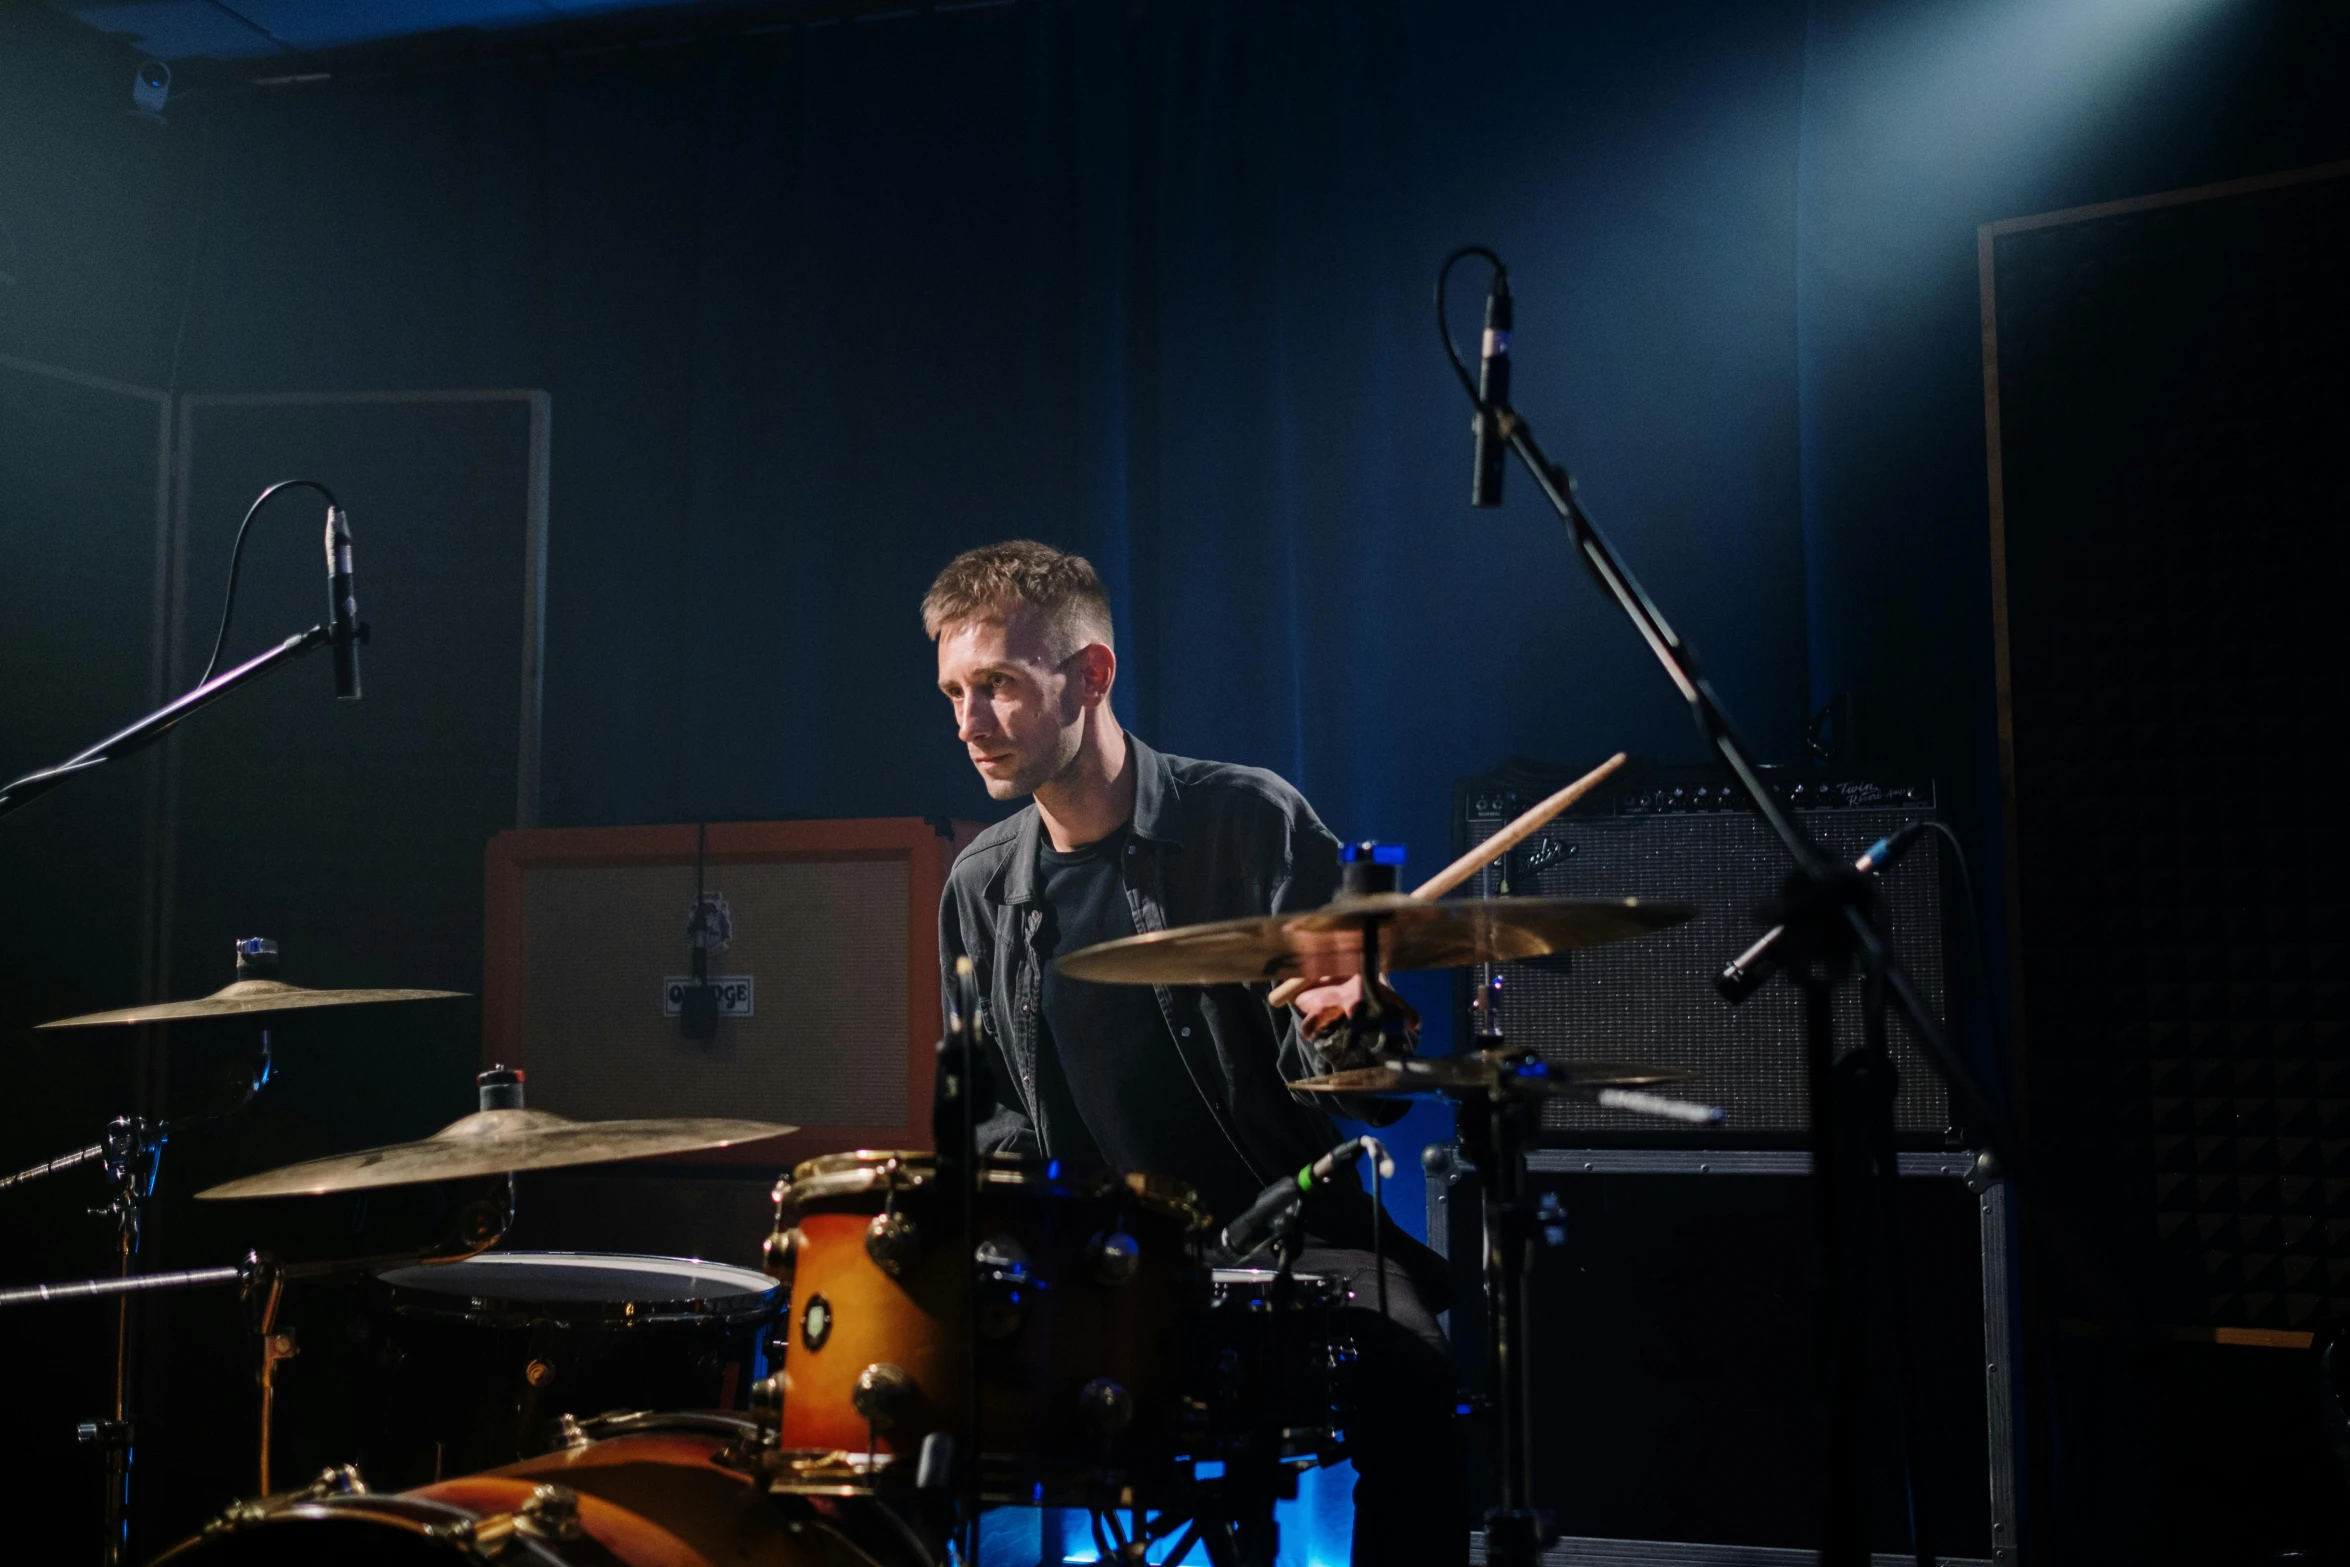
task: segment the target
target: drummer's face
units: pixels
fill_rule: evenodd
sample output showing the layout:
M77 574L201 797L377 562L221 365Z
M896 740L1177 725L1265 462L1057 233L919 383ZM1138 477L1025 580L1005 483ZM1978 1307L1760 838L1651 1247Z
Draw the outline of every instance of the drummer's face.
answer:
M1069 769L1079 752L1085 707L1072 671L1076 656L1053 663L1048 630L1033 612L1023 608L1001 617L952 622L941 627L937 641L939 686L954 708L958 735L992 799L1023 798Z

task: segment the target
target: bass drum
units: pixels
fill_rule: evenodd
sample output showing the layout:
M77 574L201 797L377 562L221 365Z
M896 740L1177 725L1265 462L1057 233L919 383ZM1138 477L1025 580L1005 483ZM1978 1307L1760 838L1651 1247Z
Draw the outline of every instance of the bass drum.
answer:
M489 1471L398 1493L368 1493L354 1469L331 1470L303 1490L237 1505L156 1561L184 1567L449 1567L488 1560L547 1567L936 1567L938 1558L914 1527L871 1498L818 1499L768 1495L766 1480L731 1457L756 1445L750 1422L724 1415L642 1415L599 1425L633 1424L637 1429Z

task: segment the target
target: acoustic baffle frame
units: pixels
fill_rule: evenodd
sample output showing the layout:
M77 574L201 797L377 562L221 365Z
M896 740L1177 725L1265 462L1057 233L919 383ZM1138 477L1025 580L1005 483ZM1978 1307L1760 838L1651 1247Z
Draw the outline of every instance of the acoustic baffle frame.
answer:
M522 404L527 412L525 506L518 760L514 827L536 827L540 785L547 557L551 479L551 394L540 387L394 391L217 393L181 394L166 436L170 444L168 518L158 547L158 664L166 684L175 690L189 677L185 656L187 553L198 414L205 409ZM179 821L179 777L175 750L167 738L159 774L156 836L154 973L158 984L171 967Z
M154 404L156 415L153 496L153 573L151 589L148 711L161 706L171 696L168 622L170 609L175 440L180 401L169 391L0 353L0 368ZM167 914L161 875L165 810L165 763L160 752L147 766L139 832L141 844L140 900L136 932L138 1001L158 1001L167 982L162 957ZM131 1113L147 1116L162 1100L165 1066L154 1025L141 1025L132 1051ZM94 737L110 722L126 722L136 714L90 714L90 733Z

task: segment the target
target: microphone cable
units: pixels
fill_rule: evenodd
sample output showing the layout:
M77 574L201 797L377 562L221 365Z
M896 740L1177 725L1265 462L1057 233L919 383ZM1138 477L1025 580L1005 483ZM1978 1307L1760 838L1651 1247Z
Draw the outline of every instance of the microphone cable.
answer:
M1508 274L1506 265L1495 251L1482 245L1469 245L1454 251L1442 262L1435 286L1435 300L1439 335L1448 359L1471 401L1482 416L1491 412L1466 364L1458 352L1450 331L1447 310L1447 284L1450 272L1457 263L1470 256L1481 257L1493 267L1495 282L1505 282Z
M231 625L241 569L241 560L250 527L267 502L280 492L290 488L307 488L315 491L325 499L330 509L339 509L339 502L326 486L316 481L298 478L275 482L263 489L245 513L235 536L222 614L215 643L203 673L195 684L200 685L211 679L219 666Z

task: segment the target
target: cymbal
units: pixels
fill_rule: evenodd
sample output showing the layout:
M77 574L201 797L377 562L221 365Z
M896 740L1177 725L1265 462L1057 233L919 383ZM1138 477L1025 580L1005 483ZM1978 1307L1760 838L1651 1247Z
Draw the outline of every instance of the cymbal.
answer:
M41 1029L210 1019L261 1013L340 1006L461 997L465 992L417 989L367 989L315 990L267 979L240 980L211 995L197 999L160 1003L76 1016L40 1024Z
M1378 1066L1360 1068L1294 1081L1289 1087L1308 1092L1378 1096L1461 1095L1504 1091L1539 1097L1609 1088L1634 1088L1686 1081L1694 1074L1682 1069L1615 1063L1582 1063L1530 1062L1522 1066L1481 1055L1457 1055L1449 1057L1413 1057Z
M787 1135L797 1127L749 1120L689 1118L577 1122L545 1111L499 1108L470 1114L423 1140L306 1161L235 1180L197 1193L201 1200L320 1194L555 1168L719 1148Z
M1338 900L1320 909L1300 913L1242 918L1145 933L1068 953L1056 961L1059 972L1072 978L1105 983L1217 984L1358 973L1365 926L1378 922L1380 967L1392 971L1522 960L1635 937L1687 920L1700 911L1693 905L1628 899L1517 898L1434 902L1394 892Z

